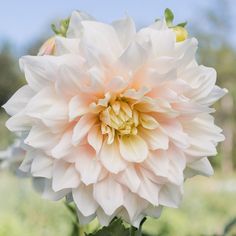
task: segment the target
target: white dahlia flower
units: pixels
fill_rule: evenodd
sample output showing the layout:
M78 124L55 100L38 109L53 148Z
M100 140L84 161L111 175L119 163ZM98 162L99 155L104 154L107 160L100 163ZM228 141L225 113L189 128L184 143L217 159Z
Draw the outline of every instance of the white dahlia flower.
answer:
M159 21L137 32L133 20L129 17L114 22L110 25L95 21L92 17L76 11L72 14L66 37L55 37L54 55L34 56L25 56L20 59L20 66L25 75L27 84L17 91L4 107L11 116L6 125L11 131L20 133L22 138L27 145L25 158L19 169L31 173L44 197L57 200L67 196L75 202L81 224L87 223L96 216L102 225L107 225L114 216L121 217L132 224L137 226L144 216L158 217L163 206L170 207L178 207L182 198L184 178L199 174L209 176L214 172L207 157L216 155L216 144L224 139L220 128L215 125L211 113L215 110L209 107L227 92L215 85L216 73L214 69L197 64L195 57L198 41L193 37L177 43L175 31L167 27L165 21Z

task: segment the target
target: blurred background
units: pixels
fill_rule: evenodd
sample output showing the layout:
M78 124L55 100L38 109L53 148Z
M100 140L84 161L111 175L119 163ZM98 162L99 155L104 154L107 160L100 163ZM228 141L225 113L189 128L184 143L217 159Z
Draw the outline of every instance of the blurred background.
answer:
M52 0L48 1L44 0L38 1L23 0L19 1L9 0L1 3L0 14L0 105L2 106L17 89L24 84L24 78L19 69L18 64L19 57L26 54L35 55L43 41L52 35L50 24L70 15L71 11L76 9L85 11L92 15L99 20L106 22L110 22L127 14L134 18L138 28L149 24L163 15L164 9L168 7L174 11L176 23L188 21L188 30L191 36L197 37L199 41L198 60L200 64L213 67L218 71L218 84L228 89L230 93L216 104L217 111L215 115L218 125L223 128L226 139L218 148L219 153L217 157L210 158L215 170L215 174L212 178L196 177L187 181L185 185L185 193L181 209L165 209L161 218L157 220L149 219L144 225L144 230L150 235L157 236L228 235L236 235L236 228L234 224L236 220L236 112L235 104L236 100L236 5L234 0L211 0L207 1L201 0L197 1L191 0L131 0L127 1L123 0L115 1L102 0L98 1L92 0L72 0L62 1ZM69 236L72 227L71 218L62 202L53 203L43 200L33 189L30 181L25 178L21 179L17 178L12 171L0 170L0 236ZM0 149L4 150L15 139L4 126L7 116L0 107Z

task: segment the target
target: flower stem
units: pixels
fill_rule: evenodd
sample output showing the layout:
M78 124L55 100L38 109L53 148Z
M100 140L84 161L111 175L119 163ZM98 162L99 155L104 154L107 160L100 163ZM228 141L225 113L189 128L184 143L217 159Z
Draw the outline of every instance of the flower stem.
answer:
M79 236L85 236L84 227L80 226L79 229Z
M131 226L130 229L130 236L135 236L135 233L137 229L135 227Z

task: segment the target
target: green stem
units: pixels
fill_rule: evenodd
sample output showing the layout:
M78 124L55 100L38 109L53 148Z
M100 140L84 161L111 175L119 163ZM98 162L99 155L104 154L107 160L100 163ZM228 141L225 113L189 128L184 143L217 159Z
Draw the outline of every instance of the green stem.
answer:
M135 236L136 231L137 229L135 227L131 226L130 229L130 236Z
M85 236L84 227L80 226L79 229L79 236Z

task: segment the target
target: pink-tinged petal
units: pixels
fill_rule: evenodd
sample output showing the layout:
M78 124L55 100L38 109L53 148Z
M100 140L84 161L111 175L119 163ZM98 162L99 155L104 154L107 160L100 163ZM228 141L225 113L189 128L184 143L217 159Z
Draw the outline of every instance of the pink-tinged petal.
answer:
M125 17L125 18L113 22L112 25L114 28L116 32L121 44L124 49L128 47L128 46L132 41L134 38L136 33L136 29L135 24L132 18L128 17Z
M46 155L40 152L36 152L38 151L32 153L34 156L31 166L31 172L34 177L41 177L48 178L52 178L53 160L54 159L50 158Z
M9 115L13 116L14 115L23 110L23 109L29 101L34 95L34 91L27 85L26 85L22 87L8 100L8 101L3 107Z
M115 181L111 176L109 176L102 181L98 183L94 184L94 190L93 194L95 199L99 204L107 215L111 215L123 204L124 196L123 190L120 184Z
M72 188L76 188L79 186L80 182L79 174L76 170L74 165L73 164L69 164L63 161L56 161L54 164L53 169L52 188L55 191L59 191L65 189Z
M83 184L80 185L80 186L72 191L73 196L73 200L75 201L77 207L81 213L85 216L89 216L94 214L98 207L98 203L94 200L93 195L93 189L91 185L90 186L86 186Z
M138 43L134 42L135 43L131 43L130 45L124 52L119 59L120 63L129 70L133 71L134 72L142 66L146 62L147 58L147 53L144 48L140 45Z
M141 183L141 181L136 171L135 167L131 164L127 167L127 168L116 176L117 181L124 186L126 186L129 190L133 192L137 192L138 189Z
M158 204L159 206L159 193L161 186L155 183L148 178L147 177L142 171L141 169L140 172L141 183L137 193L139 196L145 199L151 203L152 204L157 206Z
M33 126L30 131L28 136L27 137L24 142L28 145L35 148L39 148L41 149L48 150L55 146L58 142L60 137L59 136L52 133L51 133L49 129L42 125L38 125L40 124Z
M85 145L80 147L73 152L73 156L76 163L76 168L79 172L81 177L81 181L86 185L93 184L91 183L95 183L99 180L101 173L102 171L103 173L102 167L99 161L96 156L96 154L92 148L88 145Z
M159 195L159 204L165 206L169 207L178 208L181 202L183 193L183 186L178 186L170 184L166 185L164 185L161 189Z
M160 150L155 150L157 151L153 151L149 152L149 156L148 157L145 161L144 163L144 167L151 171L157 176L162 176L167 177L168 175L169 163L170 161L167 155L166 156L166 151Z
M128 213L130 221L131 222L141 214L148 205L149 203L147 201L128 191L125 195L124 200L124 206Z
M89 97L87 97L80 95L76 95L70 100L69 105L69 118L71 121L77 118L78 117L83 115L89 112L89 104L92 102Z
M68 130L70 131L65 132L62 136L58 144L52 149L51 153L53 157L58 159L62 158L62 157L67 155L71 150L72 146L72 130Z
M142 162L147 158L148 154L148 147L146 143L140 136L136 135L132 135L130 136L124 136L120 138L119 142L119 146L120 152L123 158L124 159L129 162L141 163Z
M99 125L94 126L89 132L88 135L88 143L93 147L96 152L96 153L100 153L99 152L102 146L103 140L103 136L101 132L101 126Z
M164 122L160 122L160 128L165 135L169 136L169 137L175 144L176 145L181 148L187 148L189 145L188 135L185 133L181 124L178 120L174 119L169 119L171 120L165 120Z
M99 157L102 163L107 170L113 173L118 173L126 168L126 163L123 159L120 153L119 149L119 145L117 140L113 140L115 141L111 144L108 144L106 139L103 143Z
M161 131L161 129L149 130L143 128L139 128L139 135L145 140L148 145L148 147L152 150L162 149L164 150L168 149L169 144L169 140L168 136Z
M95 123L97 119L95 115L91 115L89 114L81 117L81 118L75 126L73 131L72 142L74 146L78 145L81 141L88 133L91 128L92 128Z

